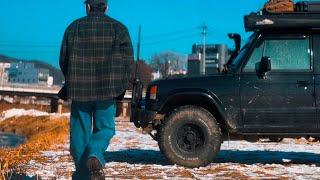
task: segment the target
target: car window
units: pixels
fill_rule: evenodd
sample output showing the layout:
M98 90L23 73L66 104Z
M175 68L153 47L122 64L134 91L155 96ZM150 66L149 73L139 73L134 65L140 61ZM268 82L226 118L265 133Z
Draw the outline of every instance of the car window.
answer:
M253 34L249 37L249 38L247 42L241 49L237 57L236 56L234 60L233 58L233 61L231 65L234 66L240 65L238 64L242 62L243 58L246 54L248 51L250 46L253 42L256 39L254 38L258 35L255 33Z
M261 61L261 59L263 56L263 54L264 42L259 45L259 46L255 48L247 64L244 69L245 72L254 72L255 70L255 64Z
M244 69L244 72L251 72L255 71L255 64L260 61L263 56L266 56L271 58L272 71L283 70L310 70L311 66L310 43L309 38L304 38L302 39L279 39L275 40L269 39L266 40L257 47L254 50L250 58Z

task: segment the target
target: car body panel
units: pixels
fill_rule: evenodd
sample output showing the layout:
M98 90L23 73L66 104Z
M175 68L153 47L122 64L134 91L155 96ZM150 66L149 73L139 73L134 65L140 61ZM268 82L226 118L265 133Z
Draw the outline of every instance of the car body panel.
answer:
M192 99L192 97L201 97L200 100L204 97L214 104L228 128L229 132L234 132L240 134L252 134L287 135L320 134L320 110L319 106L320 102L320 63L320 35L317 31L297 32L266 32L260 31L253 34L250 38L247 45L243 47L239 54L234 60L235 62L231 65L228 73L223 73L215 75L183 78L167 79L158 80L150 83L147 92L145 110L165 114L169 111L173 111L169 105L178 101L187 103L181 105L190 105L188 99ZM256 43L266 36L271 36L274 34L280 35L301 34L307 34L311 39L312 45L310 50L312 55L311 63L312 67L310 71L302 72L280 72L272 71L268 73L266 79L259 79L255 72L249 73L242 72L242 68L246 63L253 50ZM150 89L154 85L158 86L157 100L150 100L148 93Z

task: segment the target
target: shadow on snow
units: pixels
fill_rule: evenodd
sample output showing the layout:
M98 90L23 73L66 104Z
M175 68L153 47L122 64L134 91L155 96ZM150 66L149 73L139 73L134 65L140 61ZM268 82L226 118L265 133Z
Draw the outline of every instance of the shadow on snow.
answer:
M309 165L314 164L320 168L320 156L319 154L303 152L291 152L269 151L242 151L222 150L218 155L213 161L213 165L220 163L234 163L250 165L255 164L302 164ZM132 150L127 150L108 152L105 155L105 159L109 162L127 163L131 164L146 165L159 165L166 166L170 164L160 152L160 151L151 150L147 150L131 149ZM12 173L9 177L14 180L16 179L20 180L21 179L25 180L34 179L41 179L41 177L27 177L24 175L19 175ZM290 160L290 162L284 162L284 160Z
M222 150L214 160L213 159L214 164L219 163L234 163L251 165L256 164L307 164L305 165L314 164L320 167L320 154L311 153L303 152L292 152L270 151L246 151ZM107 162L114 162L134 164L149 165L155 164L158 165L171 165L159 151L151 150L145 150L133 149L131 150L124 150L120 151L108 152L104 155ZM283 162L288 160L290 162Z

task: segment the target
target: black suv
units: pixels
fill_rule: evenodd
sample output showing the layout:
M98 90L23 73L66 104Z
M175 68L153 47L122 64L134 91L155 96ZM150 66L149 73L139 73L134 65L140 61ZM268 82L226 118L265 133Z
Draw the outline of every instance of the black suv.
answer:
M155 81L149 84L145 99L141 98L142 88L138 81L135 84L132 103L132 116L131 120L137 127L142 128L158 142L161 151L171 163L191 167L205 166L211 162L220 150L221 143L225 140L255 140L261 138L268 138L272 139L305 137L309 136L320 137L320 19L320 14L312 13L289 13L284 14L252 14L245 17L246 29L254 32L246 44L240 49L241 39L238 34L228 34L234 40L237 47L226 66L225 71L215 75L174 79L166 79Z

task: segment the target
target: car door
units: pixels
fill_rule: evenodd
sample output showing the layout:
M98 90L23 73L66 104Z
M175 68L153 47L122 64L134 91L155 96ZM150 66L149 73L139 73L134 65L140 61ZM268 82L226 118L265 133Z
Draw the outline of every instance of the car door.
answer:
M300 34L285 35L279 34L277 35L274 34L270 35L262 35L257 41L252 49L252 53L248 57L242 68L240 79L241 110L243 126L246 132L263 133L302 133L306 131L312 132L316 130L315 125L315 107L314 84L312 53L312 36ZM266 78L261 79L256 75L255 70L256 63L260 61L262 57L271 57L271 71L267 73Z
M319 49L320 43L320 35L316 35L315 34L313 43L314 51L314 67L315 81L315 85L316 103L317 110L316 117L316 122L318 130L319 133L320 131L320 47Z

